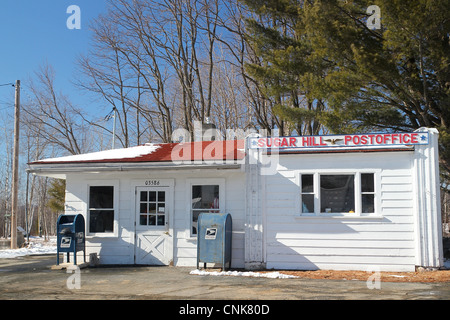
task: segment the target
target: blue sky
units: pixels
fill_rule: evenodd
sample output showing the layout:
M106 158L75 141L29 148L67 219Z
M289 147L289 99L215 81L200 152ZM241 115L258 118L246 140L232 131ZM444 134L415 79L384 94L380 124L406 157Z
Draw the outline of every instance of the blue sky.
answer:
M90 37L89 26L92 20L102 13L106 12L107 5L105 0L0 0L0 85L21 80L23 91L23 99L26 98L27 81L40 66L47 63L53 67L56 75L56 85L58 90L68 95L75 104L88 109L94 109L90 102L77 91L71 83L75 70L75 62L78 55L86 53L89 47ZM0 88L0 114L13 113L14 88L8 86ZM80 7L81 13L81 29L68 30L66 23L71 14L67 14L67 8L71 5L76 5Z

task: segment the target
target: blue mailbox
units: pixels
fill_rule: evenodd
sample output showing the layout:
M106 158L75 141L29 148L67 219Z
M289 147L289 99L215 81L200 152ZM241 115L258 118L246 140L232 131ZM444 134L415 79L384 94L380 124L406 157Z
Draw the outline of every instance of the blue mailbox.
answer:
M57 221L57 265L59 265L59 253L67 253L67 263L69 263L69 253L73 251L74 259L74 265L78 264L77 263L77 251L83 251L84 257L84 262L86 262L85 245L85 220L82 214L75 215L60 215Z
M232 233L232 219L230 214L218 213L203 213L199 215L198 221L197 268L199 268L199 263L204 262L204 268L206 268L206 263L220 264L223 270L231 267L231 255Z

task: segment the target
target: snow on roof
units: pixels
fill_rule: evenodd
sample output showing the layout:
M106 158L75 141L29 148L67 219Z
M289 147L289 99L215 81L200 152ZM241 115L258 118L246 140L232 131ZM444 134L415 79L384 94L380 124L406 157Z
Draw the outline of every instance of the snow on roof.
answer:
M121 149L116 149L64 157L45 159L30 163L30 165L60 164L61 163L67 164L72 163L106 163L129 162L163 162L184 161L207 160L239 160L244 159L245 155L244 148L244 140L229 140L227 141L205 141L180 143L147 144L139 146Z
M51 163L58 162L87 162L99 160L113 160L129 158L133 158L152 153L160 147L159 145L155 144L146 144L144 145L127 148L116 149L76 155L67 156L65 157L51 158L38 161L38 162L43 163L47 162Z

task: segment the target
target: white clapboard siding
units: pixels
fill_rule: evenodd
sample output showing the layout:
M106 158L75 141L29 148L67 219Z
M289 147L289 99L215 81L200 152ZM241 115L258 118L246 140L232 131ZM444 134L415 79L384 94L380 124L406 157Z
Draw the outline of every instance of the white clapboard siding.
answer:
M90 183L95 184L114 180L119 189L115 194L119 197L117 205L117 235L105 237L93 237L88 234L86 240L86 254L97 253L101 264L133 264L135 251L135 233L134 229L135 217L135 188L133 182L139 179L174 179L174 187L172 227L174 237L173 242L173 265L188 266L196 266L197 246L197 239L190 236L190 215L189 206L191 200L187 198L186 188L188 179L212 179L219 178L225 180L226 212L231 214L233 219L232 266L240 268L244 267L244 235L245 213L245 175L239 172L212 170L203 169L202 171L152 171L151 174L147 171L135 173L121 172L106 174L75 174L67 176L67 187L65 209L65 214L76 214L80 213L87 217L88 187ZM86 224L90 223L86 220Z
M175 203L175 212L176 243L174 243L175 256L174 261L176 266L196 266L197 258L197 240L195 236L191 238L190 231L190 211L188 210L190 202L185 196L190 193L186 191L186 186L191 179L208 178L212 179L217 178L217 171L214 170L209 173L202 172L201 176L197 174L178 174L177 178L175 191L176 195L180 195L180 198L174 197L177 199ZM226 205L224 212L232 214L232 222L232 267L241 268L244 266L244 232L245 210L245 194L244 190L245 180L245 175L238 173L228 172L219 178L225 179L225 189Z
M383 270L414 271L415 251L413 178L411 168L411 153L403 152L399 153L389 153L318 155L279 155L279 172L272 176L266 176L265 218L266 268L311 270L320 269L353 270L367 270L374 267ZM325 216L301 216L295 201L301 193L296 181L296 173L335 173L370 172L372 167L378 176L377 195L379 203L375 216L367 217ZM390 161L385 161L388 154Z

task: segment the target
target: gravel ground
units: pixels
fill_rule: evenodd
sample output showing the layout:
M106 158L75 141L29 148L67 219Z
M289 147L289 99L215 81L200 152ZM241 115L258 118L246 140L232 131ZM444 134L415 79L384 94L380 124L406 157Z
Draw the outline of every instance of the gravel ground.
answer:
M383 282L420 282L427 283L450 282L450 270L437 270L435 271L409 272L380 272L380 280ZM328 270L306 271L283 271L277 270L281 273L296 276L301 278L312 279L346 280L357 280L366 281L371 273L360 271L334 271Z

